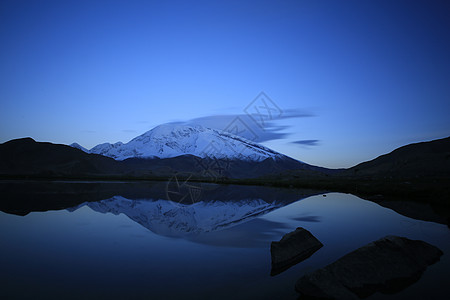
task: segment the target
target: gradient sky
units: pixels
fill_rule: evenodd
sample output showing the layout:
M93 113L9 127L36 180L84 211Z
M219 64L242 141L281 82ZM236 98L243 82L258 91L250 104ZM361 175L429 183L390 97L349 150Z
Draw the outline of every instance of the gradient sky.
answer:
M329 167L347 167L383 154L408 143L450 136L450 1L140 1L41 1L2 0L0 4L0 142L28 136L37 140L68 144L76 142L88 148L103 142L127 141L160 124L170 122L200 123L221 129L236 116L243 116L245 122L251 122L243 110L263 91L280 108L281 114L259 131L257 141L278 151L311 164Z

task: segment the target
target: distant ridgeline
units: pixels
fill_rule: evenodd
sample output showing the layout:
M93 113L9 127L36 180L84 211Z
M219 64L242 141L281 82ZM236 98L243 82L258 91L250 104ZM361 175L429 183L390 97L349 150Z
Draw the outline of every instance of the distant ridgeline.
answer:
M37 142L30 138L17 139L0 144L0 178L17 179L29 178L40 179L51 179L56 178L75 179L166 180L174 176L196 180L229 183L277 185L281 186L315 188L365 194L406 195L414 197L440 196L439 202L448 203L450 192L450 137L432 141L407 145L370 161L362 163L348 169L333 170L310 165L294 159L243 138L203 127L179 126L159 126L125 144L101 144L88 151L75 143L71 146L41 142Z

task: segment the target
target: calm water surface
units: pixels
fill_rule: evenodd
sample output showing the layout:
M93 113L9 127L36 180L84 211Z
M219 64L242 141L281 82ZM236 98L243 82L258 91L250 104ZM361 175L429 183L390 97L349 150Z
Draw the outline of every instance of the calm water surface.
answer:
M386 235L396 235L423 240L440 248L444 253L439 262L429 267L418 282L395 295L376 294L368 299L440 299L450 294L450 231L446 225L411 219L374 203L349 194L331 193L308 196L274 189L254 188L249 187L233 196L239 188L229 187L193 204L179 204L157 197L127 197L119 195L97 201L81 202L63 209L29 213L23 216L0 212L0 238L2 245L0 252L1 280L2 295L7 299L43 298L48 299L241 299L297 299L298 295L294 289L295 281L305 273L327 265L347 253ZM297 227L305 227L325 245L307 260L274 277L270 276L270 244Z

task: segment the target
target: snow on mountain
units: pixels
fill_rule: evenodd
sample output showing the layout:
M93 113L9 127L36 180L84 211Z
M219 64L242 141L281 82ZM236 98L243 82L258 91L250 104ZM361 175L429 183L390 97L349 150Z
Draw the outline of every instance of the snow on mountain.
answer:
M89 150L89 153L99 154L117 159L118 159L119 154L117 153L120 153L120 148L124 145L122 142L118 142L113 144L107 143L100 144L96 146Z
M89 150L85 148L77 143L73 143L68 146L70 146L77 149L81 150L87 153L89 153Z
M119 160L136 157L137 158L151 158L153 157L166 158L189 154L203 158L208 157L248 160L255 161L261 161L267 158L281 158L285 156L268 148L243 138L230 133L208 128L198 125L194 126L173 124L162 124L126 143L118 142L114 144L106 143L98 145L85 152L104 155Z
M282 206L282 203L268 203L259 199L254 199L224 202L220 201L197 202L191 205L180 204L165 200L154 200L150 199L136 200L132 200L119 196L115 196L109 199L96 202L87 202L68 210L74 211L84 206L86 206L97 212L104 213L111 213L117 215L123 213L132 220L155 233L161 235L175 237L186 237L220 230L231 227L271 211Z

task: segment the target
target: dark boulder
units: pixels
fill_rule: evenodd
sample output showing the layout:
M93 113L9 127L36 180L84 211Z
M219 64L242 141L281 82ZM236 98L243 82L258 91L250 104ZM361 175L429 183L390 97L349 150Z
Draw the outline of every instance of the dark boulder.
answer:
M302 299L355 299L364 298L378 291L384 293L395 293L405 288L418 280L428 266L438 261L443 252L436 247L422 241L393 236L388 236L360 248L346 255L329 265L310 274L305 275L297 281L295 288L302 295Z
M310 232L303 228L299 227L294 231L284 235L280 241L271 243L271 251L272 267L271 274L272 276L280 273L286 270L292 266L306 259L323 246L323 244L313 236Z

